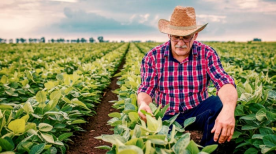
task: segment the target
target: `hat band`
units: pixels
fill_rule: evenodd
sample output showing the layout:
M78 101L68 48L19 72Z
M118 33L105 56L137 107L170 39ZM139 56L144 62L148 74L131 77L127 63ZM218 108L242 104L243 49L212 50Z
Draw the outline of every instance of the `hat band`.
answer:
M179 26L168 25L168 29L169 28L177 30L192 30L197 28L197 26L196 25L192 26L179 27Z

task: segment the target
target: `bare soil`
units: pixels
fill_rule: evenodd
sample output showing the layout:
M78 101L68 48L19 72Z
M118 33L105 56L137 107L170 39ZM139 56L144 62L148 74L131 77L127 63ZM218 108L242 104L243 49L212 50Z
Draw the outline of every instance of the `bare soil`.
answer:
M120 112L112 107L112 103L108 102L114 100L118 100L118 98L116 94L112 93L112 91L119 88L119 86L115 83L118 81L117 77L114 77L110 80L112 81L110 85L108 87L103 94L102 100L101 103L97 104L96 110L95 110L97 114L91 117L87 117L85 121L89 122L81 126L87 132L77 132L73 134L76 135L72 138L73 142L74 143L68 143L69 145L69 149L67 150L67 154L103 154L107 152L107 150L103 150L94 147L105 145L113 146L112 145L108 143L101 140L95 139L95 137L100 136L103 134L114 134L112 130L110 125L107 125L107 120L111 119L108 115L109 113L116 112ZM120 64L119 68L116 73L120 72L125 62L123 59L123 62Z

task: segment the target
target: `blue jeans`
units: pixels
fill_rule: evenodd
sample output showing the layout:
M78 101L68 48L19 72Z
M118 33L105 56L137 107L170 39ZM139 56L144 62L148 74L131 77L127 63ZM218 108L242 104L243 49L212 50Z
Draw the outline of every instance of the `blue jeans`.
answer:
M176 120L177 122L183 126L184 122L187 118L194 117L196 117L196 121L192 124L187 127L186 130L199 130L203 131L203 134L202 139L200 145L205 146L218 143L213 140L214 134L215 133L211 133L211 131L214 126L216 118L220 112L222 108L222 103L219 97L217 96L211 96L199 104L198 106L183 113L180 113ZM166 120L170 119L173 115L165 115L162 120Z

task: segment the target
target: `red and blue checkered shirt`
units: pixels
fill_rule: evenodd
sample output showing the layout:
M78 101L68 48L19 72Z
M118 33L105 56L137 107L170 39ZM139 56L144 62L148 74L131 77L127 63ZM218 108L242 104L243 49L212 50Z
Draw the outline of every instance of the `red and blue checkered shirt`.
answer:
M138 89L138 93L144 92L155 98L155 102L159 105L165 106L166 104L170 104L170 105L166 113L168 115L173 115L193 108L200 104L203 101L208 98L208 86L211 79L218 92L221 87L225 84L231 84L235 86L234 79L225 72L222 66L219 58L215 50L209 46L197 41L194 41L190 54L183 62L179 62L175 59L173 57L171 52L170 41L167 42L156 47L149 51L142 60L141 69L141 84Z

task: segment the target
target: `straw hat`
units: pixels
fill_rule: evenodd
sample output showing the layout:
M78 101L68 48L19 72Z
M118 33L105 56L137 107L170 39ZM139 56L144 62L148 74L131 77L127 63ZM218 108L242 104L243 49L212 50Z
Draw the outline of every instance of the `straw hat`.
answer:
M195 11L193 7L188 7L176 6L173 13L171 16L171 17L170 21L164 19L160 19L158 23L158 27L160 31L160 32L173 35L181 36L185 36L190 35L194 33L199 32L205 28L208 23L207 23L203 25L196 25L196 18Z

